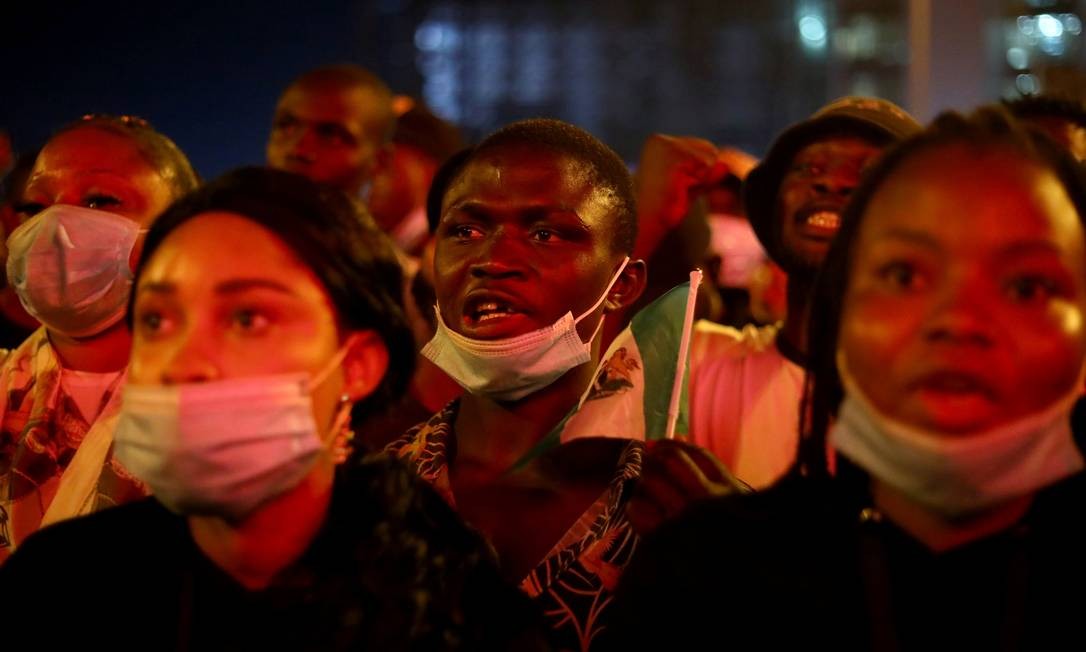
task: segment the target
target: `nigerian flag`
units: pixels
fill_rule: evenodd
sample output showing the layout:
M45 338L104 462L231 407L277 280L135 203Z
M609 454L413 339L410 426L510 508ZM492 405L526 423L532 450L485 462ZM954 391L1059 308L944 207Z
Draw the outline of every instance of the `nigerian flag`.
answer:
M617 336L601 359L592 384L582 396L577 406L531 451L513 467L519 467L560 443L583 437L610 437L644 440L670 438L677 432L687 433L688 405L686 383L689 344L697 291L702 274L696 270L690 273L690 281L672 289L636 314L627 327Z

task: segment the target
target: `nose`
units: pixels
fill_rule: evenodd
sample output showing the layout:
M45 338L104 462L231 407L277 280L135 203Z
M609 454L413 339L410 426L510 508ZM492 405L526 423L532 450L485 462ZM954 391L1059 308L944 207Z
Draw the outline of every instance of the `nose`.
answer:
M220 378L220 371L212 350L215 343L190 330L180 335L172 347L166 354L166 359L160 374L160 382L164 385L209 382ZM133 364L138 358L138 351L133 351Z
M992 316L985 306L983 290L979 287L982 281L978 279L954 279L946 282L946 287L937 293L937 299L928 316L925 331L925 338L930 342L986 348L992 346L995 341Z
M293 158L309 162L313 162L315 155L317 137L312 128L305 126L300 128L292 138L288 148L289 155Z
M858 183L858 179L857 175L831 171L822 176L814 182L813 187L818 194L846 198L851 195Z
M526 255L516 244L514 238L506 237L502 229L498 229L495 233L491 234L484 243L480 244L477 254L470 267L471 277L478 278L504 279L524 276Z

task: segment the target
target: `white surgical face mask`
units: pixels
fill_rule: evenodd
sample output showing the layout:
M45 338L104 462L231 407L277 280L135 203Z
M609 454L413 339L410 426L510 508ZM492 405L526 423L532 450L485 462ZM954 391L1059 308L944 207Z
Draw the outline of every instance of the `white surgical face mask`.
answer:
M1073 439L1070 423L1070 415L1075 403L1082 395L1082 377L1066 395L1042 411L980 433L960 435L935 432L910 426L891 419L876 408L848 375L843 358L839 355L838 366L845 390L845 397L830 433L830 440L835 449L872 475L916 501L949 518L958 518L982 511L1017 497L1037 491L1083 469L1084 460Z
M576 328L578 323L591 314L602 304L630 260L627 256L603 293L593 306L574 319L571 310L552 325L511 338L487 340L469 338L450 330L436 305L437 331L432 339L421 352L469 392L504 401L518 400L551 384L569 370L590 360L592 343L602 326L603 318L587 343L581 340Z
M236 523L268 500L296 486L306 476L328 444L324 444L313 414L311 394L340 364L347 351L344 347L315 378L305 373L247 377L202 383L157 386L126 385L121 412L114 436L114 454L123 466L148 485L157 499L175 513L216 515ZM350 404L344 402L331 427L342 425L349 416Z
M125 312L132 283L129 259L141 229L135 221L109 212L58 203L42 211L13 231L7 241L8 252L7 277L27 312L54 331L73 337L88 337L99 333L120 321Z

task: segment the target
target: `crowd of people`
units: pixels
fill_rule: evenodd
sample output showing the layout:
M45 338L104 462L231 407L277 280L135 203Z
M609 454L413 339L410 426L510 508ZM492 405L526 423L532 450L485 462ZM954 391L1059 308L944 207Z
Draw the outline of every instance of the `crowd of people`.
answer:
M148 649L587 650L824 647L861 650L1044 649L1078 645L1076 591L1086 579L1076 501L1086 499L1086 420L1077 408L1086 383L1086 108L1070 98L1028 97L943 114L925 126L885 98L841 97L779 133L762 159L690 135L655 134L646 141L635 174L609 146L576 125L547 117L516 121L470 144L455 127L358 66L339 63L306 72L287 86L273 110L265 163L202 180L179 147L140 117L89 114L59 128L40 149L6 158L0 224L6 232L6 281L0 296L0 421L0 615L12 640ZM689 339L683 427L675 439L645 440L616 412L612 435L543 446L588 397L617 334L696 267L705 271Z

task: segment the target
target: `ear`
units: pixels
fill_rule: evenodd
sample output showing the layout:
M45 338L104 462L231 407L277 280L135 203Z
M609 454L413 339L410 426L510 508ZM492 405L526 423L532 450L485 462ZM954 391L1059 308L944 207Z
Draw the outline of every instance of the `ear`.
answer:
M625 309L634 303L641 295L645 289L647 281L647 269L644 261L639 259L629 262L610 290L605 305L605 312L613 312Z
M344 392L353 403L370 395L379 385L384 376L388 366L388 352L383 341L375 331L366 330L352 332L348 337L345 344L347 350L343 361L344 379Z

